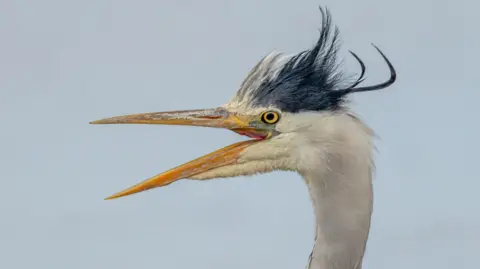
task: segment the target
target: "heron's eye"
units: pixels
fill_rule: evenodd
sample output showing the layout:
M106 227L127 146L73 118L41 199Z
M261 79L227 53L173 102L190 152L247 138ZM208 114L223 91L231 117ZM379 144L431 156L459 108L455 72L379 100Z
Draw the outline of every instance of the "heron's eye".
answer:
M262 122L269 124L275 124L273 123L279 122L278 121L280 117L278 113L273 111L267 111L262 114L261 117Z

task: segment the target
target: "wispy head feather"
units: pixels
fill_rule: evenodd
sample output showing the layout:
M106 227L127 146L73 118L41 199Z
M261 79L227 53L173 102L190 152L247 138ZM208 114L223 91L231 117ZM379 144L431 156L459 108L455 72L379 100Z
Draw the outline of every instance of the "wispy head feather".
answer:
M283 111L289 112L335 110L341 107L345 100L345 96L349 93L360 91L367 91L387 87L395 81L395 72L392 65L379 49L379 51L387 62L392 75L389 81L378 85L359 88L353 88L363 81L365 66L358 56L352 52L353 56L358 60L362 68L362 73L359 79L351 87L343 88L344 77L337 63L337 54L339 47L339 31L337 27L332 27L330 11L319 8L322 15L322 26L319 37L314 47L294 55L285 55L281 53L272 53L263 58L249 73L231 103L236 103L253 107L266 107L273 106Z

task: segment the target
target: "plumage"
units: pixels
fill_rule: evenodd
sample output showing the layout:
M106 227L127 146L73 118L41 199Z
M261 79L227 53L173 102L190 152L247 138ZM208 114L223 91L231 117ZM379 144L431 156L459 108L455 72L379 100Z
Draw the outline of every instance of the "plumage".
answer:
M236 94L228 104L232 107L236 106L251 107L273 107L285 112L318 111L327 110L334 111L342 108L348 94L354 92L369 91L384 88L392 84L396 78L396 74L390 62L382 52L375 46L390 68L391 78L385 82L377 85L358 88L354 88L364 80L365 65L355 53L350 52L360 64L362 71L357 81L348 87L344 87L348 81L345 77L344 73L339 67L337 56L339 49L339 28L332 25L331 15L329 11L320 7L320 11L322 15L322 25L319 37L316 43L311 49L303 51L297 54L288 55L280 52L272 52L257 63L244 80Z
M342 103L344 96L334 92L342 87L343 75L337 64L337 52L339 48L339 31L337 27L333 27L329 11L320 8L322 15L322 26L318 40L312 48L293 55L275 52L271 53L262 59L250 72L242 84L236 95L234 102L242 103L248 106L259 107L273 106L283 111L288 112L331 110L337 109Z
M348 94L383 89L394 83L396 79L395 69L383 53L376 47L388 65L391 74L388 80L377 85L357 87L364 79L365 65L357 55L351 52L359 63L362 71L356 82L347 87L343 87L343 74L336 63L338 48L338 29L331 26L330 14L321 10L323 17L319 40L312 49L290 56L274 52L261 60L250 72L233 98L227 104L213 109L191 110L147 113L113 117L91 122L95 124L157 124L198 126L228 129L253 139L233 144L166 171L107 198L112 199L167 185L182 179L203 180L247 176L279 170L297 172L307 185L315 214L315 243L307 264L307 269L361 269L370 227L373 201L372 180L374 167L373 152L373 131L345 105L345 99Z

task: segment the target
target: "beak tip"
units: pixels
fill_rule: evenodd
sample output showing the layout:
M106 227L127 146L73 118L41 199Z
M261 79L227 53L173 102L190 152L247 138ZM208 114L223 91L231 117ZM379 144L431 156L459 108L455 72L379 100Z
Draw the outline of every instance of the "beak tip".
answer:
M110 117L112 118L107 118L91 121L90 120L89 124L97 125L108 124L117 124L136 123L144 123L144 122L140 120L138 121L132 121L129 119L125 117Z
M109 196L103 199L106 200L111 200L116 199L120 197L125 196L125 195L118 194L114 194L114 195Z
M105 124L109 122L105 119L100 119L102 120L97 120L91 121L88 123L94 125L99 124Z
M99 124L104 120L92 120L94 121L90 121L89 124Z

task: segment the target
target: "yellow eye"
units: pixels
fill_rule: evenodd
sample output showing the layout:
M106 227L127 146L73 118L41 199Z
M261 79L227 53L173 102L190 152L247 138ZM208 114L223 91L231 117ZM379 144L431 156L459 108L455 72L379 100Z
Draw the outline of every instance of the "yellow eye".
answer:
M278 113L273 111L267 111L262 114L261 117L262 122L269 124L275 124L273 123L279 122L278 121L280 117Z

